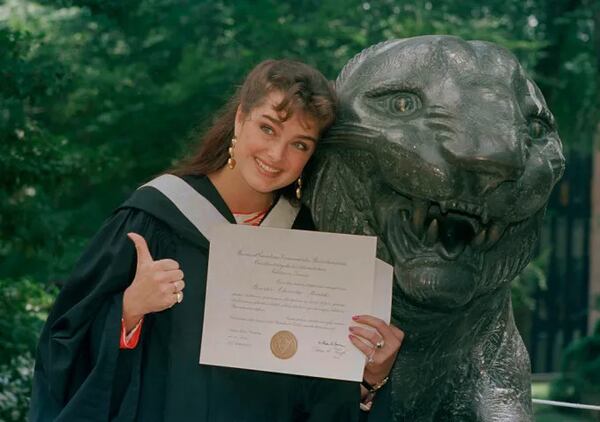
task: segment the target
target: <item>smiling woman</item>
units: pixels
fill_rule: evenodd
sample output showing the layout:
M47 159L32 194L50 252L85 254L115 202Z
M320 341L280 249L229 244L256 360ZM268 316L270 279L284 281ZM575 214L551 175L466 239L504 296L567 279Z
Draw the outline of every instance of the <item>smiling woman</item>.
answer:
M331 85L318 71L304 64L286 60L270 60L257 65L200 142L199 150L183 161L181 165L136 191L109 219L89 245L56 302L41 336L29 420L239 421L354 421L366 416L358 409L370 409L375 391L380 390L386 382L404 334L400 330L368 315L356 316L354 322L375 328L349 327L349 340L368 357L363 384L198 364L202 333L209 245L207 232L196 228L215 219L240 224L259 225L284 208L286 212L285 227L311 230L315 228L308 210L299 203L302 191L302 171L314 152L320 135L333 123L337 102ZM190 220L170 199L173 194L157 188L164 180L175 181L179 193L191 206ZM201 224L191 223L196 216Z
M315 149L320 130L318 122L311 116L307 116L303 110L293 113L277 112L277 107L283 100L284 94L280 91L273 91L266 96L265 101L247 113L238 108L235 121L235 141L229 152L235 155L235 161L230 161L230 165L210 174L209 178L225 198L230 198L231 208L242 213L257 207L268 208L273 199L273 193L297 181L301 185L301 172Z

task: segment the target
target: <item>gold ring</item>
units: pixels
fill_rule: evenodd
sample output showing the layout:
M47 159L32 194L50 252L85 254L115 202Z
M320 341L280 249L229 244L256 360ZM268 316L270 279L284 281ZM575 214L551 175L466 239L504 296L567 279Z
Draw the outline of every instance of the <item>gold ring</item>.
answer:
M377 342L375 346L377 350L378 349L382 349L384 347L385 343L385 342L382 338L381 340Z
M183 292L179 291L178 293L177 291L177 303L181 303L183 299Z

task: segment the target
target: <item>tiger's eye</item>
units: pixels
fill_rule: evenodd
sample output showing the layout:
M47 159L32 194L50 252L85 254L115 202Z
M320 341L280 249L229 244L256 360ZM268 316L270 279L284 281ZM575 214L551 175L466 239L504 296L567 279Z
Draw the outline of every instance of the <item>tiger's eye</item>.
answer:
M411 101L407 98L397 98L395 102L395 106L396 110L403 113L407 111L410 107L412 107Z
M416 95L409 93L401 93L393 98L391 102L391 107L393 112L404 115L409 115L416 111L420 107L420 103L419 99Z
M530 137L535 140L540 139L546 136L548 129L545 123L538 119L532 119L528 124L528 133Z
M369 106L376 110L393 116L408 117L420 110L422 106L421 98L416 94L409 91L401 91L387 90L369 93L365 96L365 100Z

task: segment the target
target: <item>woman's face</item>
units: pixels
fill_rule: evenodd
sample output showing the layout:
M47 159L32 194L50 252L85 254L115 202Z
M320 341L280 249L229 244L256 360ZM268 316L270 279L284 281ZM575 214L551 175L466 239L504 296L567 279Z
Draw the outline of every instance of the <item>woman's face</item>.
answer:
M274 91L268 95L262 103L252 109L246 115L239 107L236 117L235 130L237 141L234 151L234 155L236 162L235 170L240 175L243 182L256 192L268 193L289 185L300 176L305 165L314 152L319 132L319 128L315 121L298 110L284 122L274 108L279 104L283 97L282 92Z

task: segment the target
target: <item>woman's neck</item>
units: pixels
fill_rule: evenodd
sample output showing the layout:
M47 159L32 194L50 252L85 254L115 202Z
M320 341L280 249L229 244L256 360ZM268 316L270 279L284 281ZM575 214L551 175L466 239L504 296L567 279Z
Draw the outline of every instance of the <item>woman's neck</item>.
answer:
M235 169L230 169L226 166L208 175L208 177L221 196L232 213L248 213L265 210L273 203L273 192L264 193L258 192L248 186Z

